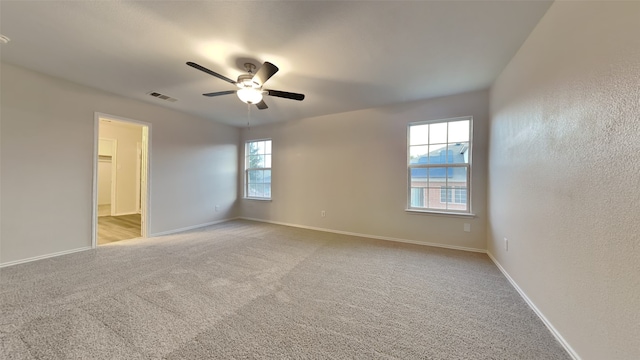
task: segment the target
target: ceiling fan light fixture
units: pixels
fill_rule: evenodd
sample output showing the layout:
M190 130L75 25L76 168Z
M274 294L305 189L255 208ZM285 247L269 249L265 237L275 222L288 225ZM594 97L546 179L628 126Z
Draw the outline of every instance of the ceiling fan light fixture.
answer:
M237 91L237 95L239 99L245 103L250 104L256 104L262 101L263 96L262 91L251 87L245 87Z
M254 104L260 110L269 109L263 100L263 95L301 101L305 98L304 94L268 89L263 89L263 85L278 71L278 67L269 62L264 62L258 71L254 73L256 66L249 63L244 64L248 73L239 75L237 82L229 78L204 67L193 62L186 62L187 65L210 75L237 86L238 90L221 91L201 94L204 96L214 97L236 93L239 99L246 104Z

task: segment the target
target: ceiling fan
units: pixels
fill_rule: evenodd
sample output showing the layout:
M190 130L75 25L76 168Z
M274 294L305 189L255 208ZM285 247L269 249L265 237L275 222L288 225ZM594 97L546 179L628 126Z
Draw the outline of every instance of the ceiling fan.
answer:
M263 95L273 96L301 101L305 98L304 94L295 93L276 90L264 89L262 85L269 79L279 70L277 66L269 62L265 62L255 74L256 65L249 63L244 64L245 68L248 73L239 75L237 81L233 80L193 62L186 62L187 65L230 83L238 87L238 90L232 90L208 93L202 95L212 97L236 93L239 99L248 104L255 104L259 110L263 110L268 108L263 99Z

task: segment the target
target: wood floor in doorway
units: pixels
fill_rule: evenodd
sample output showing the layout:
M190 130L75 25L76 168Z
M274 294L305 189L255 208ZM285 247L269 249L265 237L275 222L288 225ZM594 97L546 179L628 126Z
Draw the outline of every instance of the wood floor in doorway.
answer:
M131 214L133 215L113 216L98 216L98 245L101 245L121 240L136 238L141 237L141 214Z

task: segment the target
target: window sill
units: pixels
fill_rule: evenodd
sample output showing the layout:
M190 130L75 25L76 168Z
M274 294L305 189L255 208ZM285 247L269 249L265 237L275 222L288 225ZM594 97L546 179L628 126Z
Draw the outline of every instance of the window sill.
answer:
M405 212L418 215L432 215L449 216L460 217L475 218L477 214L469 213L450 212L442 211L427 210L411 209L405 209Z
M250 200L261 201L265 201L269 202L273 200L270 198L264 198L248 197L244 197L241 199L246 200Z

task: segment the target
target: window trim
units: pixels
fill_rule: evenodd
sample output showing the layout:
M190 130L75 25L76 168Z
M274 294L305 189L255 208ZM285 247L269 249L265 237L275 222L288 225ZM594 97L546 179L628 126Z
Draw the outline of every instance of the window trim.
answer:
M260 139L256 139L246 140L244 145L243 164L244 172L243 189L244 193L243 199L249 200L268 201L272 200L272 187L271 185L270 195L269 197L265 197L249 196L249 178L248 173L252 170L269 170L272 174L273 162L273 142L272 138L264 138ZM271 155L271 167L253 168L247 167L247 159L249 155L247 154L248 148L248 143L261 142L262 141L271 141L271 152L267 155Z
M407 177L406 182L407 186L406 195L407 206L405 211L415 213L445 215L468 216L474 216L472 205L472 170L473 148L474 144L473 137L473 116L465 116L461 117L441 119L436 119L407 123L406 144L406 160L407 170L406 175ZM410 140L411 126L430 124L445 123L469 120L469 148L468 163L436 164L410 164L410 157L411 159L410 148L411 144ZM466 173L467 177L467 210L443 209L420 207L411 207L411 170L417 168L437 168L446 168L463 167L467 169Z

